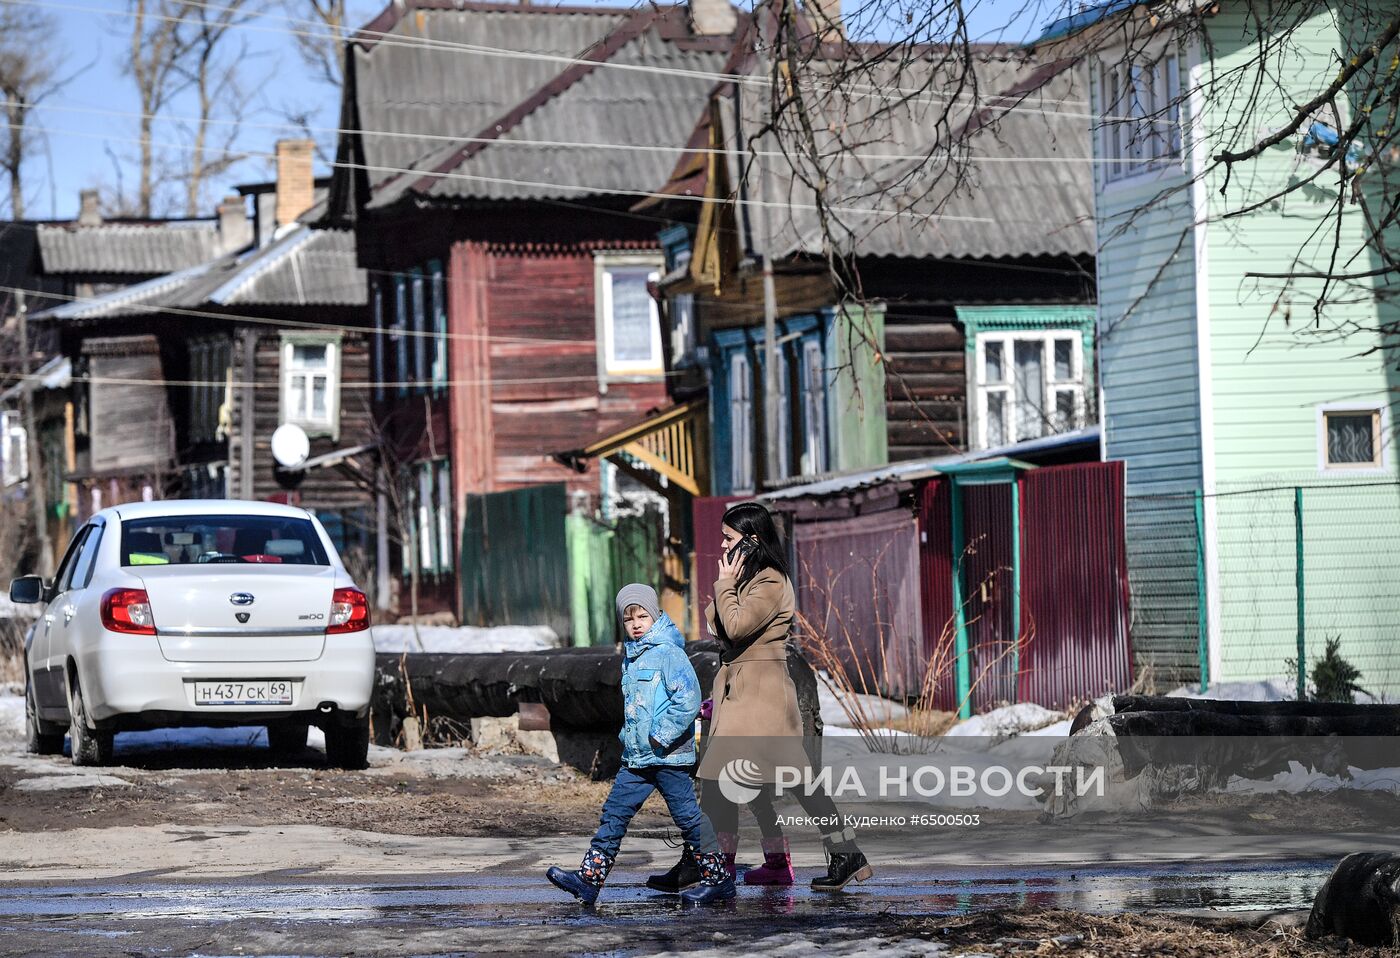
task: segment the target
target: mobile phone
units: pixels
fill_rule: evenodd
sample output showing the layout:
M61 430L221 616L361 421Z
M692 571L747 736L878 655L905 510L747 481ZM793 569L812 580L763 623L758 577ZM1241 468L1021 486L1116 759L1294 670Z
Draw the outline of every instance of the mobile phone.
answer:
M728 552L727 561L732 564L741 559L746 559L756 551L757 547L757 542L748 537L744 537Z

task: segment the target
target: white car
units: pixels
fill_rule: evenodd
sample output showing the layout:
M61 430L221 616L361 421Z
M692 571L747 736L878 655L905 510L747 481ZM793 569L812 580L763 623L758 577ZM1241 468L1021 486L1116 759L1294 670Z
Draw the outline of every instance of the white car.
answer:
M28 745L37 754L59 754L67 731L75 765L110 765L115 732L178 726L266 726L270 747L285 752L304 748L310 724L324 729L329 764L360 769L367 763L370 700L375 668L367 600L347 573L321 524L307 510L275 504L229 500L139 502L101 510L76 532L52 581L26 575L11 582L11 600L45 606L26 643Z

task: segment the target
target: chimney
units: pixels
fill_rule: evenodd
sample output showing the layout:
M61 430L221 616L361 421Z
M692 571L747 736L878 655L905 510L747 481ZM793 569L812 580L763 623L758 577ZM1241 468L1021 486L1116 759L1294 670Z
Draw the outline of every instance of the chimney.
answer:
M844 40L844 29L841 17L841 0L806 0L806 7L812 28L823 43L832 43Z
M249 246L253 239L253 230L247 215L245 201L241 196L231 195L224 198L217 207L219 240L218 246L221 253L233 252Z
M694 34L704 36L726 36L732 34L737 25L737 12L728 0L691 0L689 6L691 27Z
M312 169L314 146L312 140L300 139L279 140L276 144L277 175L276 180L276 225L280 227L293 222L314 204L314 179Z
M99 190L89 188L80 191L80 211L78 220L79 226L94 226L99 225L104 221L100 209Z

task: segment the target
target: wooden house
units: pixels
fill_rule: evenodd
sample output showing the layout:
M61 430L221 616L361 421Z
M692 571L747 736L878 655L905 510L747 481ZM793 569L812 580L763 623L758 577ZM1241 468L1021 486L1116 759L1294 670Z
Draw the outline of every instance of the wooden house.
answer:
M77 299L35 315L34 321L48 326L74 369L67 478L78 490L75 507L81 517L112 503L151 498L238 498L285 501L315 510L363 580L373 567L376 550L370 482L353 471L351 459L372 449L374 438L368 400L369 358L366 277L354 264L353 240L348 231L315 230L301 220L315 200L309 147L299 140L279 144L279 191L297 201L277 204L275 226L244 223L245 242L239 250L108 293ZM285 470L272 460L271 434L284 422L300 426L311 443L305 467ZM265 245L250 244L256 232L265 238Z
M422 612L458 610L458 534L471 502L485 495L549 484L565 485L571 510L594 515L641 490L615 471L579 473L554 458L558 451L646 414L667 401L658 308L649 291L664 269L654 218L628 210L641 194L667 176L733 44L738 17L726 3L704 0L697 5L563 7L437 0L394 2L349 41L337 167L326 223L354 228L360 264L367 270L375 332L372 399L387 462L400 474L421 553ZM501 54L464 56L459 45L485 43Z

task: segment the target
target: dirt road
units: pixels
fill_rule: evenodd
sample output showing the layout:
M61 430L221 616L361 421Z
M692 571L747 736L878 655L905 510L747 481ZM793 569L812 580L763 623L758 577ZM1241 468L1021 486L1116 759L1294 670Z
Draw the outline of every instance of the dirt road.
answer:
M676 900L646 892L643 877L674 859L673 832L658 803L638 816L602 905L590 913L561 897L539 877L547 864L575 862L587 845L606 787L531 756L448 749L414 753L374 750L371 768L358 774L327 770L318 748L276 763L258 736L237 732L119 737L116 767L94 771L74 769L66 759L24 755L13 733L0 740L0 955L596 953L645 954L677 950L860 954L884 946L909 954L1029 953L1250 954L1329 954L1300 942L1295 930L1256 931L1251 922L1220 926L1219 917L1284 909L1296 917L1340 853L1386 840L1374 824L1398 810L1379 796L1328 801L1330 827L1317 829L1318 805L1296 797L1260 803L1252 835L1214 825L1208 806L1190 810L1191 829L1169 832L1159 823L1119 820L1053 825L1026 815L989 815L978 828L920 835L868 834L878 878L847 895L818 896L804 889L743 890L738 903L696 916L680 913ZM1163 908L1210 911L1212 950L1204 951L1195 918L1106 917ZM796 863L806 878L824 867L818 843L795 834ZM1163 946L1154 951L1128 944L1151 927ZM990 909L1003 918L969 917Z

